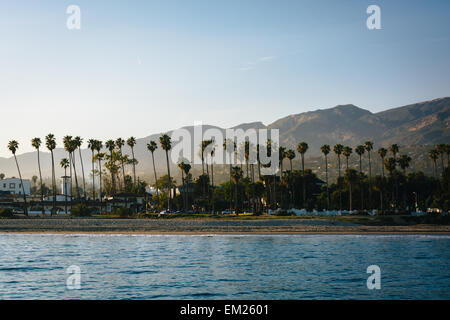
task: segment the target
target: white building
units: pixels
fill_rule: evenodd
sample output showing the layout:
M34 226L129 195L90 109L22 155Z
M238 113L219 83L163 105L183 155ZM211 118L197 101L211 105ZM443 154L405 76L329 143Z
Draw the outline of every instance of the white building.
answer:
M1 180L0 181L0 191L8 192L12 194L21 195L23 194L23 191L21 182L19 178L9 178ZM24 189L27 196L31 194L31 185L30 180L23 179Z

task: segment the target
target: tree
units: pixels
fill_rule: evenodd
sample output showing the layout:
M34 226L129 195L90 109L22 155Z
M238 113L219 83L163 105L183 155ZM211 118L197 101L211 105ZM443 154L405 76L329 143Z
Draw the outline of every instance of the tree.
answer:
M369 172L369 208L372 208L372 185L371 187L372 181L372 177L371 158L371 152L373 149L373 142L369 141L366 141L364 145L366 150L368 154Z
M92 155L91 161L92 167L92 186L93 184L92 191L92 200L95 201L95 155L97 140L93 139L89 139L88 142L88 147L91 151Z
M411 161L412 160L410 156L406 155L402 155L398 158L397 162L402 170L405 177L406 180L406 171L406 170L409 166ZM406 182L405 180L405 184L403 188L403 197L404 205L406 208Z
M341 176L341 166L340 157L343 151L344 147L342 144L336 144L333 149L334 153L337 155L338 159L338 179L339 197L339 211L343 210L342 209L342 197L341 193L342 193L340 184Z
M235 203L235 212L237 216L238 214L238 185L240 181L243 177L243 172L241 168L237 166L233 167L232 166L231 178L232 176L232 181L235 186L235 191L234 195Z
M394 196L393 197L394 203L396 208L397 202L397 181L395 172L396 170L396 159L392 157L385 159L384 164L385 169L387 170L391 181L394 181L396 191Z
M109 160L109 164L111 175L111 189L113 194L115 194L115 174L113 168L113 152L116 146L115 141L113 140L107 140L105 143L105 147L109 150L110 154Z
M236 145L234 141L232 141L229 139L225 139L223 143L223 147L225 151L229 154L229 181L231 185L232 176L231 178L232 170L232 163L233 163L232 159L232 155L235 154L236 149ZM230 195L229 208L231 212L232 206L232 190L230 187ZM258 158L259 160L259 156L258 154ZM258 147L259 149L259 144Z
M383 214L383 195L385 188L386 190L387 183L386 178L383 176L376 176L374 180L374 184L373 185L375 190L379 192L380 196L380 209Z
M85 178L84 165L81 151L81 147L83 143L83 139L79 136L76 136L74 139L74 144L76 149L78 149L79 153L80 160L82 171L83 186L83 190L84 200L87 198L86 193L86 185Z
M384 177L385 175L384 170L384 166L385 158L387 154L387 149L383 148L379 148L378 151L378 153L381 159L382 176Z
M438 179L437 168L437 161L439 157L439 152L435 149L429 151L429 156L432 161L434 165L434 173L435 179Z
M97 152L96 156L94 156L98 162L99 168L99 191L100 209L100 213L102 213L102 206L103 208L102 201L102 193L103 195L102 188L102 168L101 164L105 154L100 152L103 147L103 142L99 140L95 140L95 144L94 147Z
M63 190L66 189L67 168L69 168L70 164L69 160L67 158L63 158L60 162L60 166L64 169L64 176L63 180L64 186L62 191L64 192L65 198L65 212L67 215L67 203L68 197L67 190Z
M344 175L344 181L348 184L349 190L349 211L352 212L352 187L358 180L359 176L357 171L353 169L347 169Z
M444 156L447 152L447 145L445 144L437 144L436 146L436 150L440 156L441 159L442 171L443 172L445 168L444 163Z
M353 151L353 149L351 147L347 146L346 145L343 149L342 154L345 156L346 160L346 170L350 169L349 168L349 158L351 155Z
M392 144L389 148L389 150L392 154L394 159L397 160L396 156L399 151L399 146L396 144Z
M20 169L18 161L16 155L16 153L19 147L19 143L15 140L11 140L8 144L8 149L10 150L14 157L19 176L21 184L23 194L24 204L24 213L27 217L28 216L27 203L26 195L24 186Z
M45 139L46 139L46 145L47 149L51 152L52 166L52 184L53 202L53 206L51 214L52 215L57 212L56 211L56 186L55 169L54 156L54 152L53 152L56 147L56 142L55 138L53 134L48 134Z
M132 158L133 162L132 161L133 169L133 185L136 186L136 169L135 167L136 165L134 151L134 146L136 145L136 141L135 137L129 137L131 138L127 139L127 144L131 149L132 154Z
M290 165L290 170L292 173L293 168L292 164L292 160L294 159L296 155L294 150L290 149L286 151L286 158L289 159Z
M355 152L358 154L359 158L359 169L360 173L359 177L362 181L363 172L362 167L362 155L363 155L365 151L365 147L363 145L359 145L355 148ZM360 183L361 205L361 208L363 211L364 207L364 198L363 189L363 185L364 184Z
M326 184L327 202L327 208L329 211L330 205L329 189L328 174L328 161L327 157L331 150L329 145L325 144L326 145L322 145L320 149L324 156L325 160L325 164L326 180Z
M125 168L124 161L125 157L123 155L122 148L125 144L125 142L122 138L118 138L117 140L116 138L115 144L117 148L119 151L119 156L120 154L122 173L123 182L123 186L124 188L126 183L125 180Z
M302 169L302 173L304 177L305 168L304 165L304 157L309 147L307 143L306 142L302 142L298 144L297 149L298 153L301 155ZM306 188L305 179L303 179L303 205L305 205L306 201Z
M157 148L157 144L155 141L151 140L147 145L147 148L149 152L151 152L152 158L153 170L154 172L155 184L157 180L157 175L155 165L154 153L158 147ZM159 194L158 187L156 187L157 192L157 196Z
M32 146L36 149L37 153L37 158L39 174L41 194L41 199L40 197L42 208L42 214L45 214L45 208L43 204L44 198L44 194L43 185L41 168L40 159L40 147L42 143L41 139L37 137L35 139L34 137L31 141Z
M171 191L170 180L171 182L170 172L170 168L168 152L170 151L172 147L171 142L171 137L166 134L163 134L159 139L160 144L162 149L164 150L166 154L166 158L168 174L168 186L167 184L168 192L168 206L167 210L170 211Z
M0 173L0 180L3 180L5 178L5 174L4 173Z

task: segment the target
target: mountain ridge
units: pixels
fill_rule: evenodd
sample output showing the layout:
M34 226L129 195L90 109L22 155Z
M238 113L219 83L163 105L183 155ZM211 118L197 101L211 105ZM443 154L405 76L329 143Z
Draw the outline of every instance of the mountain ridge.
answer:
M309 145L308 155L315 156L320 154L320 146L324 144L332 145L339 143L353 147L368 140L374 141L376 148L394 143L401 145L408 145L450 143L450 96L393 108L375 113L351 104L339 105L331 108L305 112L286 116L266 125L259 121L240 124L230 128L247 130L251 128L258 129L280 129L280 144L284 146L295 150L298 143L305 140ZM149 140L157 141L161 133L157 133L138 139L134 154L139 161L137 168L138 173L147 173L151 168L151 158L146 146ZM36 152L26 152L17 156L24 177L30 177L37 174ZM0 158L0 171L8 176L17 175L14 158ZM41 153L41 160L44 178L51 175L47 163L51 161L50 154L43 149ZM158 171L166 170L165 154L159 147L155 153L155 159ZM87 149L82 149L85 172L89 173L91 166L91 151ZM59 164L60 159L68 156L62 148L58 148L54 151L55 157L55 163ZM203 125L203 132L211 127L224 131L226 129L211 125ZM189 132L193 133L193 126L184 126ZM123 153L130 154L129 148L125 145ZM80 176L81 169L78 163L77 170ZM58 175L62 174L62 170L57 167ZM170 129L169 134L174 131Z

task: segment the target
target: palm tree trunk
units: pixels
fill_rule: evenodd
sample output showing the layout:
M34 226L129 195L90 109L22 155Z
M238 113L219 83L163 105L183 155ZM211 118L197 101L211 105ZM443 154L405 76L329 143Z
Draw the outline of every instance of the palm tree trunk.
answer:
M170 211L171 193L171 185L170 168L168 154L168 150L166 150L166 158L168 174L168 211Z
M86 189L85 176L83 160L81 150L82 149L78 148L79 152L80 159L82 171L83 184L83 188L84 200L85 201L87 197L86 194Z
M159 196L159 194L157 182L157 177L155 165L154 155L152 151L152 158L153 168L155 180L155 184L157 192L157 196Z
M96 202L95 201L95 164L94 155L94 151L92 151L92 183L93 187L92 192L93 192L92 197L92 201Z
M45 207L43 203L44 199L43 183L42 178L41 168L40 161L40 152L38 147L37 152L37 154L38 164L40 180L41 194L41 198L42 214L45 214Z
M305 178L304 161L304 154L301 154L302 162L302 172L303 180L302 178L303 188L303 206L306 207L306 187Z
M67 177L67 168L64 168L64 175L63 182L64 184L62 192L63 191L65 195L65 214L67 214L67 204L68 200L67 189L67 185L66 181Z
M349 185L349 210L351 214L352 211L352 187L350 183Z
M328 175L328 168L327 159L327 155L325 155L326 177L326 184L327 200L327 210L329 210L330 206L329 190Z
M232 187L231 182L232 184L232 178L231 174L232 170L232 165L230 160L229 171L229 176L230 192L230 214L232 210L232 200L233 196Z
M135 162L134 147L131 148L132 153L133 163L133 173L134 181L133 179L134 184L134 188L136 188L136 171L135 164L136 166Z
M52 164L52 182L53 200L53 208L51 214L52 216L54 212L55 214L56 212L56 187L55 172L54 157L53 150L51 150Z
M24 213L27 217L28 216L27 203L25 190L23 182L21 173L17 159L17 158L14 152L14 157L16 164L19 176L21 183L23 195L24 203Z
M78 201L79 201L81 197L78 182L76 168L76 158L74 152L72 155L73 166L75 178L76 188L77 195Z
M339 198L339 211L342 211L342 193L340 181L341 175L341 166L340 157L338 154L338 180Z
M100 208L100 215L102 212L102 180L102 172L101 159L98 160L99 166L99 190Z

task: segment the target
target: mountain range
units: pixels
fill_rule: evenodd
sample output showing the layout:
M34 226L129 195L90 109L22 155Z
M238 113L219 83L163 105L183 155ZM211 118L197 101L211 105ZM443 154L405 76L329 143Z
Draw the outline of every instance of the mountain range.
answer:
M392 108L382 112L374 113L353 105L341 105L331 108L295 114L277 120L267 126L260 122L246 123L233 127L246 130L250 128L260 129L262 128L279 129L280 135L280 144L295 150L298 143L305 140L309 145L308 155L313 156L319 155L321 145L326 144L333 145L339 143L345 145L354 146L369 140L375 142L375 148L396 143L401 146L430 145L441 143L450 143L450 96L400 107ZM148 177L151 173L151 158L146 146L149 140L158 141L160 133L137 139L135 155L139 162L137 169L137 174L143 177ZM33 175L37 175L36 152L29 152L17 156L24 177L29 178ZM18 176L13 158L0 158L0 173L4 173L8 176ZM51 173L50 168L51 159L49 153L44 150L41 153L41 160L44 177L49 177ZM159 147L155 153L157 171L166 171L165 154ZM89 172L91 165L91 151L83 148L82 152L85 172ZM67 157L66 152L61 148L57 148L54 152L57 165L61 158ZM210 128L225 129L217 127L204 125L203 130ZM183 127L192 133L194 127ZM130 154L129 149L126 145L123 152ZM62 171L59 167L56 175L62 175ZM78 174L81 175L81 169L78 163ZM131 168L127 168L130 173Z

